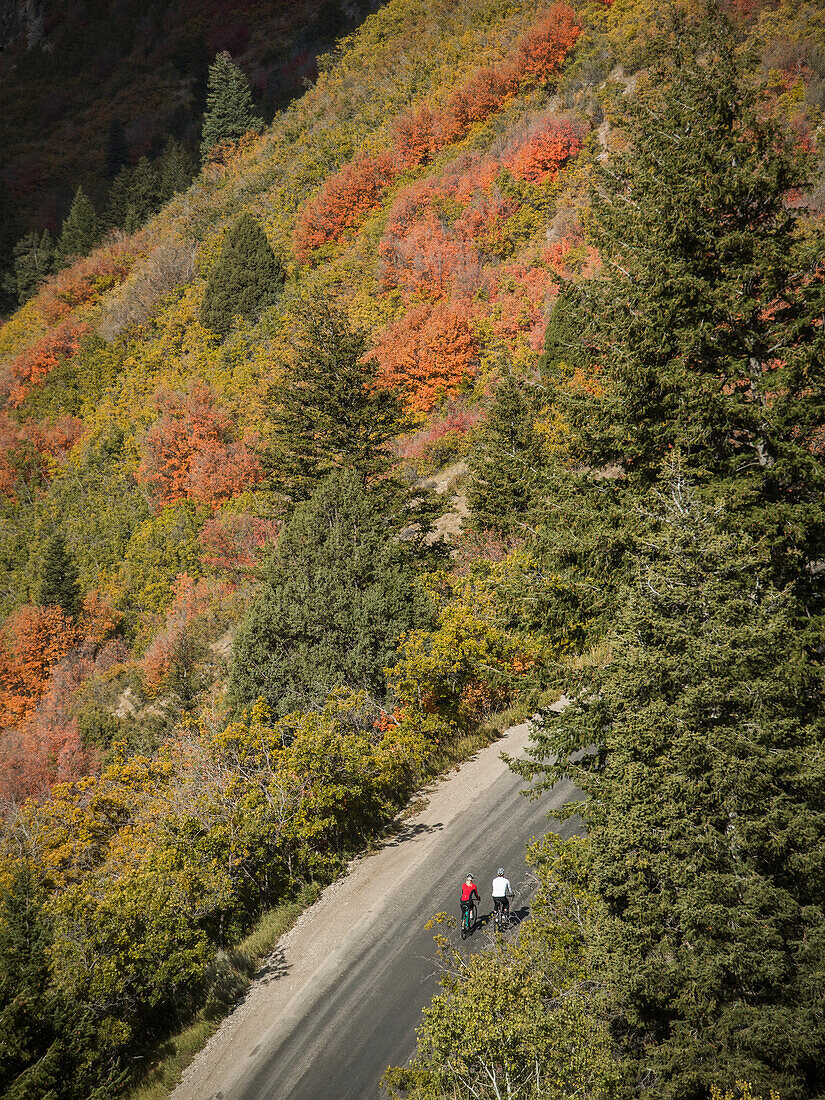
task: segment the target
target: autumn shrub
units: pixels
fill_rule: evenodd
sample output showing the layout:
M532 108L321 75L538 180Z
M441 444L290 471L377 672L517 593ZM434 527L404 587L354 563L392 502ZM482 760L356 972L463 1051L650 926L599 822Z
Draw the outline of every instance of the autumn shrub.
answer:
M392 671L391 680L400 705L412 711L438 715L457 728L465 728L485 719L489 714L510 704L519 693L519 680L536 659L527 640L503 628L496 603L495 584L477 571L471 576L459 578L437 573L430 580L430 591L437 606L436 623L434 629L409 631L400 646L398 663Z
M420 305L381 332L375 352L380 364L380 378L383 385L400 388L411 408L426 413L446 398L457 397L476 373L478 361L478 348L467 306L457 302Z
M399 454L404 461L411 463L420 476L425 476L465 457L472 443L474 430L483 418L483 410L479 408L465 409L458 406L441 414L431 414L426 427L400 441Z
M379 205L384 190L395 174L393 159L387 152L374 155L362 155L328 178L317 195L302 211L296 228L294 240L297 258L304 263L316 249L329 242L338 239L343 233L359 224L365 214Z
M525 36L516 51L515 64L520 74L541 81L549 79L558 74L566 57L575 44L582 30L573 8L563 3L555 3L539 19L535 25Z
M161 507L186 499L212 506L217 506L258 483L264 476L250 439L236 439L234 421L221 406L213 390L204 384L195 382L187 395L161 389L156 400L159 418L144 437L138 478L150 492L157 506Z
M11 362L5 384L10 407L19 407L31 388L40 384L61 361L70 358L77 352L82 338L88 330L88 324L66 320L49 331L28 348L17 355Z
M4 411L0 411L0 493L15 501L20 487L46 480L49 474L59 467L82 434L82 422L76 417L62 416L37 422L27 421L19 422L13 419Z
M152 317L162 300L181 286L191 281L195 273L193 245L177 240L170 240L162 243L142 262L133 271L117 294L109 296L97 331L109 342L125 332L143 324Z
M78 693L90 676L100 676L124 662L129 654L125 643L119 639L101 640L80 634L81 641L52 667L37 707L22 721L5 731L0 746L0 801L20 803L27 798L44 798L54 783L78 780L96 768L96 756L81 736L77 716Z
M38 305L45 318L51 325L65 317L80 305L95 304L110 290L125 279L134 260L131 252L123 243L115 243L96 250L88 256L78 259L70 266L63 269L46 283L38 294Z
M542 183L555 178L560 169L581 151L583 128L562 119L550 119L522 145L512 153L506 165L517 178L533 183Z
M227 593L227 584L213 579L202 578L194 579L186 573L178 574L173 586L174 601L166 613L164 626L153 638L140 663L144 687L149 696L155 696L162 687L174 691L185 701L191 700L206 681L198 668L206 654L209 641L225 628L224 618L220 613L220 603Z
M11 614L0 629L0 728L15 723L28 716L38 703L46 688L52 667L72 649L77 641L77 629L71 618L58 606L42 607L24 605Z

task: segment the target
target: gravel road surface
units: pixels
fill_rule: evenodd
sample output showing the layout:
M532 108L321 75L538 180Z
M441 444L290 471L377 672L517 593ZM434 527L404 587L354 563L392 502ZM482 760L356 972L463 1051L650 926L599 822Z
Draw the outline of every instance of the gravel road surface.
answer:
M399 831L377 852L355 861L346 876L330 886L281 941L246 997L188 1069L172 1100L378 1100L380 1077L389 1064L403 1064L413 1052L421 1011L438 987L434 933L423 926L439 910L458 915L457 900L464 875L473 873L480 888L482 920L490 914L490 883L499 865L505 866L516 893L512 910L522 917L528 913L531 890L524 854L526 842L552 828L567 836L576 826L549 821L548 814L573 796L573 788L563 783L534 802L520 796L521 782L500 759L501 751L520 756L527 742L528 727L521 724L427 791L427 807L404 822ZM471 951L484 946L486 935L480 930L466 943Z

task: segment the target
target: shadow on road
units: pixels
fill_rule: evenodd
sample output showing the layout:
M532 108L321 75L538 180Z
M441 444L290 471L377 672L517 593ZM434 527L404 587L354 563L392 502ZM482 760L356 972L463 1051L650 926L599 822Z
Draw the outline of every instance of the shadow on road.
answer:
M409 823L406 824L402 823L396 831L385 838L381 847L393 847L421 835L430 834L441 830L444 826L439 822L431 825L419 822L415 824Z
M475 924L473 928L473 933L484 931L490 934L493 934L493 923L494 911L477 916ZM522 922L530 913L530 907L526 903L517 908L511 906L509 921L509 928L511 929Z
M255 981L264 984L269 984L286 976L291 967L286 962L283 947L278 947L267 959L264 964L257 972L255 976Z

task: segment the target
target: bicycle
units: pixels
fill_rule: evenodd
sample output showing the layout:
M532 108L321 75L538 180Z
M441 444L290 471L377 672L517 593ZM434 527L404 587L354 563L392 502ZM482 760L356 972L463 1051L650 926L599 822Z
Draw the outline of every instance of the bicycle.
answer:
M476 906L474 901L463 907L461 925L461 935L463 940L474 931L477 914Z
M509 923L509 905L500 904L495 904L498 899L494 899L494 912L493 917L495 933L502 933L507 930Z

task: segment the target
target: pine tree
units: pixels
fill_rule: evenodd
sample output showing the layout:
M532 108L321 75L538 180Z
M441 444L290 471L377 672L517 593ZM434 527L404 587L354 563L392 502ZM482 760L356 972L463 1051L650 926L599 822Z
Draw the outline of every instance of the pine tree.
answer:
M76 618L82 606L82 598L78 580L78 573L74 560L68 551L60 533L56 532L45 543L39 574L33 602L39 606L59 605L71 618Z
M497 392L479 440L468 461L470 475L467 494L473 526L495 530L504 536L524 533L526 515L534 506L534 499L540 484L545 457L541 439L534 427L534 410L520 383L508 373Z
M144 156L134 167L124 167L114 180L111 186L104 215L104 223L111 228L117 227L132 233L147 221L149 217L159 209L162 204L160 171Z
M54 245L49 232L46 228L40 236L34 231L25 235L15 246L13 252L14 283L18 302L22 304L33 296L41 284L54 271L55 253Z
M627 131L628 147L597 167L592 196L591 238L603 261L603 276L570 288L565 298L567 336L552 329L545 361L557 416L569 427L573 460L594 468L616 467L632 490L656 483L665 456L678 448L699 487L722 483L756 525L769 524L779 567L797 571L798 561L817 562L825 556L825 466L814 443L825 418L825 336L819 323L825 292L817 267L820 246L784 199L789 189L804 188L809 165L797 142L766 115L760 94L745 74L733 31L717 12L697 31L680 27L673 52L660 60L636 97L626 97L620 121Z
M248 322L255 321L265 309L277 301L284 284L284 274L281 262L275 255L257 218L249 213L243 213L235 220L227 232L220 255L209 274L200 313L202 324L213 332L225 336L229 331L235 317L239 316Z
M335 469L356 469L364 480L385 477L393 464L391 442L407 427L407 419L396 395L377 383L378 362L373 358L366 358L367 340L363 331L351 327L344 312L319 298L305 304L300 315L300 330L295 339L296 362L273 397L269 416L271 423L271 444L264 458L272 488L290 504L308 499L321 480Z
M193 150L182 142L169 138L156 165L158 172L161 197L164 203L174 195L187 189L197 172L197 161Z
M232 63L229 53L224 51L217 55L209 70L206 98L206 110L204 114L201 147L201 162L206 163L213 148L221 142L236 140L250 131L260 132L264 124L263 119L255 114L251 92L247 79L240 69Z
M825 769L821 749L825 732L825 683L819 654L805 645L806 610L792 586L773 583L770 546L749 539L723 504L703 505L676 468L666 494L648 503L645 538L640 540L634 576L620 599L606 666L583 674L571 709L538 732L532 762L521 769L549 785L566 775L590 798L578 807L587 824L592 854L586 885L600 900L600 925L591 941L632 1081L658 1097L701 1100L714 1082L744 1080L794 1099L820 1095L825 1084L825 1027L818 1004L825 965L825 883L821 871L825 840Z
M100 224L92 203L81 186L75 194L69 213L63 223L57 246L57 254L60 262L66 263L74 257L86 255L96 243L100 235Z
M310 499L298 506L265 570L265 581L240 629L234 645L229 681L230 697L237 708L263 697L277 715L318 706L333 688L342 685L365 690L381 700L386 696L386 668L392 661L401 632L428 624L430 606L415 580L431 559L417 544L399 538L398 521L381 513L381 500L365 490L362 480L354 470L336 471L318 486Z

